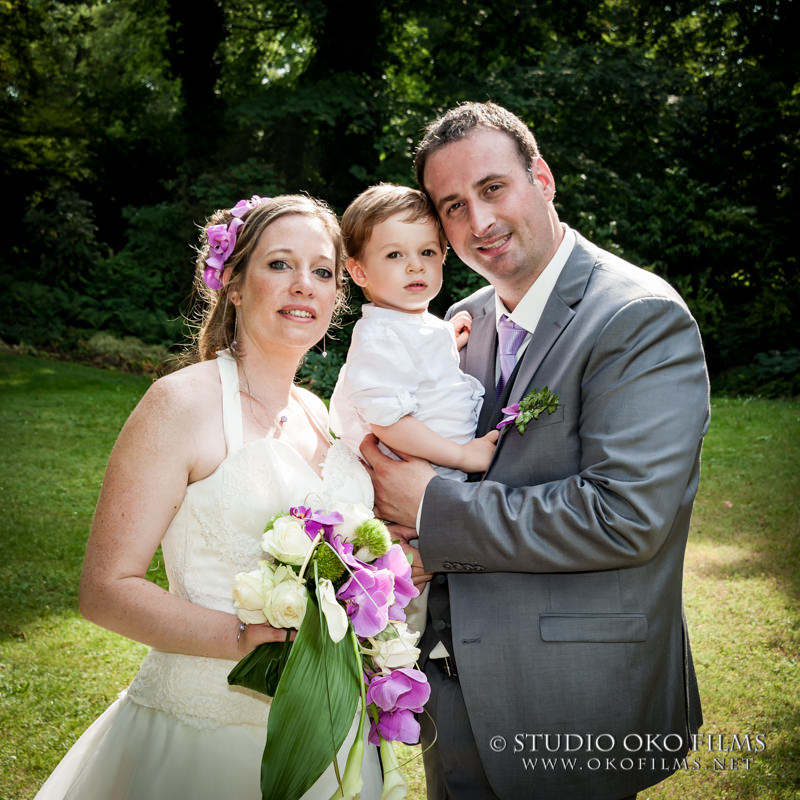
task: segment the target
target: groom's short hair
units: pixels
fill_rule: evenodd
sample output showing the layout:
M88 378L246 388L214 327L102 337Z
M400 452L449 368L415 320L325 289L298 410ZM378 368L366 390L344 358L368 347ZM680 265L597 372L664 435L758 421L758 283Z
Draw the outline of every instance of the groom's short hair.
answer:
M432 153L446 145L464 138L476 129L497 130L506 134L514 141L525 169L529 168L533 160L541 156L535 137L524 121L503 107L491 102L482 103L466 102L454 107L428 125L422 139L415 150L414 167L418 185L425 192L424 173L427 160Z
M379 183L368 188L354 199L344 212L341 223L348 258L360 259L375 226L395 215L399 215L407 222L430 221L435 225L443 257L447 248L447 241L438 217L427 195L416 189L389 183Z

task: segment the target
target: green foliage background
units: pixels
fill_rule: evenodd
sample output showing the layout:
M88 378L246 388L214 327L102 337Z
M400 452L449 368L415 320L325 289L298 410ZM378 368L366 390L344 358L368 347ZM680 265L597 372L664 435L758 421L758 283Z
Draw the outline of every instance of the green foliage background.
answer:
M98 330L172 348L185 337L197 226L213 211L252 194L304 191L326 198L339 213L362 188L380 179L413 184L410 156L426 122L459 101L493 99L529 122L557 179L560 217L596 242L666 277L684 294L702 327L711 371L726 386L754 385L773 395L798 393L794 320L800 294L794 231L800 134L800 52L793 38L799 11L788 0L699 0L667 4L632 0L443 3L430 0L352 0L345 5L312 0L197 0L192 5L174 0L2 0L0 163L11 242L1 252L0 336L7 342L77 353ZM451 254L436 312L475 288L480 281ZM319 382L330 383L335 358L306 373ZM346 329L327 349L340 358L348 338Z

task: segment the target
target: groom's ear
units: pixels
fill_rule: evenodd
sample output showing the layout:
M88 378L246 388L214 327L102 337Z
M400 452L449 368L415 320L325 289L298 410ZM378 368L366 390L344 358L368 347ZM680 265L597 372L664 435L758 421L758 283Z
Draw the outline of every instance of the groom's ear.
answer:
M345 266L352 279L359 287L364 288L368 282L366 273L360 263L354 258L348 257Z

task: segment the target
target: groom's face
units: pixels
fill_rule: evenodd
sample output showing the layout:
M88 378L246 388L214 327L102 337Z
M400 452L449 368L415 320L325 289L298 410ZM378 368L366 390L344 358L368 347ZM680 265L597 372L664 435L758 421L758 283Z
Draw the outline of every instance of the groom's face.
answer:
M441 147L429 156L425 167L424 183L439 215L448 239L458 256L469 266L492 283L509 307L513 307L548 263L562 238L562 230L552 203L555 192L553 176L543 159L537 158L529 165L525 165L512 138L502 131L477 128L464 138Z

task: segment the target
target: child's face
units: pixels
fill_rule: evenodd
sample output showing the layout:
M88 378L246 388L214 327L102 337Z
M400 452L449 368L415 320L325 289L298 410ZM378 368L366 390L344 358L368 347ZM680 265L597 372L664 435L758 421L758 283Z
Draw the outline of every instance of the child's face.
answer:
M347 267L355 283L368 291L371 302L380 307L411 313L420 313L426 311L430 301L440 290L442 283L442 268L444 257L435 223L425 220L413 222L406 221L396 214L375 226L359 260L348 259Z

